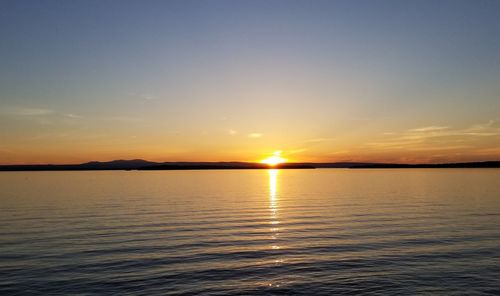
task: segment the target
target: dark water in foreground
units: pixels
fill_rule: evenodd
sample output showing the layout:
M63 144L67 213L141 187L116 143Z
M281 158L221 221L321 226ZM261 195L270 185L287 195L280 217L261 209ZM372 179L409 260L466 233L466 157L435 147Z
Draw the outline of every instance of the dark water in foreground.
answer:
M271 295L275 294L298 295L500 295L500 169L338 170L321 170L249 171L83 172L0 172L0 295L104 295L108 294L125 295Z

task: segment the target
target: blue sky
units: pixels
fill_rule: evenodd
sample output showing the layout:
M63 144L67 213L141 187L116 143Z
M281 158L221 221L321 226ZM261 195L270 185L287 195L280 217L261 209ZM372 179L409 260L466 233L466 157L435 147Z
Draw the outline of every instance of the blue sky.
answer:
M0 10L0 137L0 163L67 162L97 159L141 157L159 160L254 160L280 150L291 159L321 161L354 160L390 161L426 161L480 160L500 157L500 85L500 1L358 1L3 1Z

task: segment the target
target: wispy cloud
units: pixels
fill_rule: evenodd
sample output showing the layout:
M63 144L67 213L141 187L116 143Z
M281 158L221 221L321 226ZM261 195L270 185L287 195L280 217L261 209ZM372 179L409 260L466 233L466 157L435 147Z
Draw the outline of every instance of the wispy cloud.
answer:
M467 129L465 130L469 131L473 131L482 130L490 128L499 127L500 129L500 122L497 120L490 120L486 123L482 123L473 125Z
M450 128L449 126L426 126L428 127L423 127L411 129L408 131L413 132L430 132L446 130Z
M308 151L308 149L304 148L298 148L300 149L295 149L291 150L286 153L287 155L291 155L298 154Z
M249 136L247 137L252 138L260 138L264 135L261 133L251 133L247 135Z
M330 141L334 140L334 138L322 137L324 138L316 138L308 139L302 142L305 143L318 143Z
M449 126L430 126L410 129L402 133L385 134L385 136L395 135L393 137L385 138L381 141L366 143L365 146L374 149L391 150L406 149L422 151L433 150L453 150L473 148L479 142L479 138L500 136L500 127L495 120L491 120L486 123L476 124L466 128L453 128Z
M77 120L83 118L83 116L73 113L64 113L51 109L46 108L28 107L11 106L7 107L0 108L0 115L29 121L40 125L63 124L73 124L77 123Z
M65 113L67 114L63 114L63 116L68 118L75 119L79 119L83 118L83 116L75 114L69 113Z
M10 108L5 108L3 112L2 113L4 114L16 116L39 116L48 115L56 113L54 110L42 108L34 108L14 107L8 107Z
M229 135L233 136L239 133L235 130L231 129L229 129L228 132Z
M491 120L486 123L478 124L476 124L462 131L465 135L478 136L493 136L500 135L500 122L497 120Z

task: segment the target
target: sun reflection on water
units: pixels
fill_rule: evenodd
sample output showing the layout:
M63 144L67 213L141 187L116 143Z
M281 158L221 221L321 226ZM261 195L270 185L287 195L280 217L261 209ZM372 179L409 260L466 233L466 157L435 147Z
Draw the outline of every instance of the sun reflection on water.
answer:
M269 199L270 219L270 223L272 226L270 229L271 235L271 239L276 240L279 235L280 228L278 226L280 223L278 215L278 202L279 198L278 197L278 178L279 170L275 169L268 170L269 178ZM282 248L277 244L273 244L270 249L277 250Z
M279 204L278 181L279 169L268 169L269 183L269 199L270 221L269 220L270 228L270 237L272 241L270 248L273 252L277 252L276 255L280 256L278 252L282 249L282 245L279 242L279 237L281 229L280 225L279 214ZM274 265L282 265L284 261L283 258L277 258L273 259L270 263ZM268 284L269 287L275 288L279 288L281 283L271 280Z

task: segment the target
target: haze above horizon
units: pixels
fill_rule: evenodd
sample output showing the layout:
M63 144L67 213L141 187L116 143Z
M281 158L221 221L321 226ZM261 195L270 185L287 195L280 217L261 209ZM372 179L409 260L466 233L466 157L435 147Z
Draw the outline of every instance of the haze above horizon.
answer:
M164 1L42 1L3 1L0 18L0 164L51 163L80 163L90 160L131 159L140 158L155 161L279 161L278 156L291 162L341 162L431 163L500 160L500 1Z

